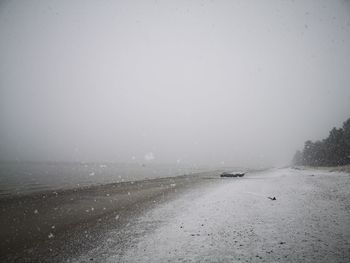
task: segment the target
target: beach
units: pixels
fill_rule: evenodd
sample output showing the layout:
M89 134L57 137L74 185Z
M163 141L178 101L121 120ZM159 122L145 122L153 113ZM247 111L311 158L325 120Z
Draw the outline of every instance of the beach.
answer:
M213 172L188 175L126 182L53 191L47 191L30 194L9 196L0 199L1 212L0 216L1 234L0 257L1 261L29 261L49 261L59 262L93 247L92 243L102 236L105 231L123 226L128 223L129 219L136 216L149 208L177 195L186 190L200 185L209 183L209 179L213 176Z
M2 227L1 236L1 262L174 262L347 262L350 257L350 177L348 173L306 168L299 169L283 168L247 173L243 178L219 178L219 171L167 178L112 184L67 190L59 192L49 192L4 199L0 201L2 211L0 221Z

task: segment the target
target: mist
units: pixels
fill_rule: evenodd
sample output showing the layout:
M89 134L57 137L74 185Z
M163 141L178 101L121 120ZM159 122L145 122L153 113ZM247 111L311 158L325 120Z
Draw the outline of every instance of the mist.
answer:
M324 138L333 126L340 126L350 113L350 1L95 1L1 1L0 9L0 160L58 161L141 162L250 166L282 165L290 162L294 152L302 147L305 140Z

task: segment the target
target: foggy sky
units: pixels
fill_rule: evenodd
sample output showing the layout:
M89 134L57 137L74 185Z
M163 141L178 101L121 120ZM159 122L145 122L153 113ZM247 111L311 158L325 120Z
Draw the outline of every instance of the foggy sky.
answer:
M325 138L333 126L340 126L350 115L350 1L106 1L44 1L1 1L0 6L0 160L100 161L189 163L219 165L264 165L288 163L296 150L302 148L304 140Z

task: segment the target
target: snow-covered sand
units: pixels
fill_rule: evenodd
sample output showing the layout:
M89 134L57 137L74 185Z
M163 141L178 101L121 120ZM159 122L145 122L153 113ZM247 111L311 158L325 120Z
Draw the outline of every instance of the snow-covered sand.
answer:
M217 262L344 262L350 261L350 175L345 173L316 170L296 170L287 168L255 173L251 173L242 178L228 178L213 180L213 184L189 190L174 200L161 204L132 220L123 228L109 232L102 243L97 244L91 251L68 261L77 262L85 261L110 262ZM276 197L275 202L267 197Z

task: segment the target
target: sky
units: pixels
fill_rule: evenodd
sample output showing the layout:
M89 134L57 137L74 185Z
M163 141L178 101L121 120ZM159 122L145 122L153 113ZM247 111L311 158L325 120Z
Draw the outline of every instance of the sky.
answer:
M340 127L350 114L350 1L339 0L329 1L136 1L55 1L51 0L9 1L1 0L0 5L0 160L58 161L145 162L249 166L283 165L289 163L295 151L302 148L305 140L316 140L325 138L332 127Z

